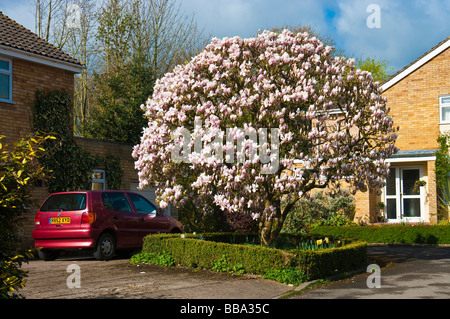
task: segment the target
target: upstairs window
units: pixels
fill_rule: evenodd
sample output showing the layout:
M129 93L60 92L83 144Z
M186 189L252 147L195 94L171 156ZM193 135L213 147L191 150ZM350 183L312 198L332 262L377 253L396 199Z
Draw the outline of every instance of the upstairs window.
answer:
M450 123L450 95L439 96L440 112L440 122L443 123Z
M3 58L0 57L0 101L7 102L12 102L12 61L7 59Z

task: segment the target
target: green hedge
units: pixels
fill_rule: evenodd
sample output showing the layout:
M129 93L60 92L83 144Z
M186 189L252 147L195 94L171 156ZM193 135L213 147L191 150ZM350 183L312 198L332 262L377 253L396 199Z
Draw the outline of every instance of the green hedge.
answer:
M376 225L372 226L347 226L341 227L325 226L321 226L311 229L309 234L324 236L336 236L361 240L370 243L392 243L415 244L450 244L450 226L446 225Z
M163 254L169 251L176 264L185 266L212 269L225 255L229 265L238 265L245 273L264 274L271 270L280 269L296 268L303 272L307 278L312 279L322 278L327 276L359 269L367 265L367 243L356 241L346 243L341 247L329 249L306 250L292 249L285 250L276 248L270 248L257 245L259 239L257 235L252 235L225 233L195 235L187 234L164 234L150 235L144 238L143 253ZM305 238L303 235L281 235L279 244L291 241L294 245Z

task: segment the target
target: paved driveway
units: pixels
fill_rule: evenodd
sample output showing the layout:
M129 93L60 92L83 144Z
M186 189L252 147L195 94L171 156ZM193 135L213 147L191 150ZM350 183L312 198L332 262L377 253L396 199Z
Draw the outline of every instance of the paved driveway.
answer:
M374 273L364 273L351 278L308 289L302 293L293 297L293 299L316 298L332 299L337 298L360 299L406 299L419 298L446 299L450 298L450 247L403 247L395 246L393 247L368 247L369 258L381 266L379 288L374 287L377 282ZM369 285L375 288L368 288L367 280Z
M78 258L60 258L54 261L47 262L39 260L35 260L23 265L22 269L27 270L29 275L25 288L20 290L23 296L28 299L89 299L116 298L139 299L247 299L270 299L290 291L292 287L256 276L240 275L231 275L227 273L219 273L208 270L201 270L178 267L162 267L150 265L131 265L128 259L116 259L108 261L99 261L89 257L80 257Z
M50 262L35 260L23 265L23 269L29 270L29 278L25 288L20 291L26 298L35 299L112 298L142 299L146 298L169 299L175 298L188 299L270 299L285 295L295 288L256 276L236 275L176 267L140 266L130 265L128 259L118 259L106 262L98 261L92 258L85 257L75 259L63 258ZM382 298L386 299L401 298L450 298L450 248L388 247L368 247L370 259L381 266L380 275L380 288L368 288L367 279L371 274L363 273L350 278L310 289L289 298L292 299L317 298Z

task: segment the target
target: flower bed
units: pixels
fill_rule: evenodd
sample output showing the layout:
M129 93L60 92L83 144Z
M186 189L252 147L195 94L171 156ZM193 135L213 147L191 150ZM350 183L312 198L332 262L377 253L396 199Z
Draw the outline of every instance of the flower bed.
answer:
M302 235L281 235L273 248L260 246L258 235L249 234L221 233L197 234L164 234L150 235L144 238L142 254L149 253L158 255L170 253L175 263L183 266L204 268L243 273L250 273L264 275L268 273L273 273L277 270L296 271L305 279L312 280L359 269L367 265L367 246L365 242L348 240L341 241L335 248L322 248L328 240L337 243L338 239L331 237L326 239L322 237L306 237ZM301 249L302 243L308 240L312 240L316 249Z

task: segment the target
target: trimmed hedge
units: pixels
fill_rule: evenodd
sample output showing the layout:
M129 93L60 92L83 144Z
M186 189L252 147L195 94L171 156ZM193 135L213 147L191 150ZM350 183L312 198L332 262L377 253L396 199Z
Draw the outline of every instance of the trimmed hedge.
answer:
M142 252L147 253L162 254L169 251L176 264L184 266L211 269L225 255L230 265L238 265L244 272L264 275L270 270L279 269L296 268L305 274L308 279L317 279L336 274L360 269L367 265L367 246L366 242L354 241L346 242L342 247L326 249L308 250L290 249L286 250L275 248L270 248L256 245L259 241L258 235L227 233L212 233L199 235L185 234L157 234L146 236L144 240ZM293 245L307 237L303 235L280 235L280 243L293 240Z
M346 226L342 227L324 226L317 227L310 230L310 234L318 236L336 236L361 240L370 243L391 243L414 244L450 244L450 225L375 225L373 226Z

